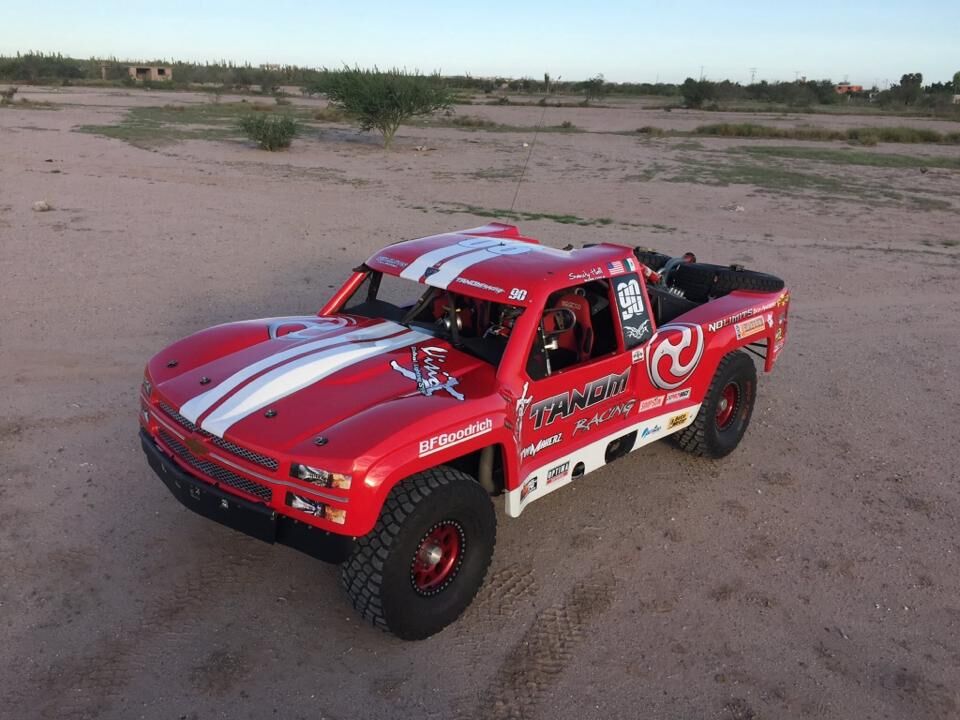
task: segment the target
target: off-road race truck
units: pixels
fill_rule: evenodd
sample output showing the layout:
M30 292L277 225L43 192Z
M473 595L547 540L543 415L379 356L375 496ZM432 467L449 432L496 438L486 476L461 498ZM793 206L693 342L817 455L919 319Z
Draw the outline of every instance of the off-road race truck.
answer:
M190 510L262 540L290 545L323 560L340 563L343 584L355 608L367 620L407 640L427 637L454 621L470 603L483 581L495 547L496 515L491 497L503 496L506 516L518 517L529 504L640 447L667 437L683 450L705 457L722 457L737 447L750 421L756 390L755 352L770 372L785 343L789 298L782 280L770 275L611 244L555 249L520 235L517 227L493 223L482 227L403 242L386 247L359 266L317 315L234 322L201 331L169 346L148 362L141 390L141 442L150 464L172 493Z

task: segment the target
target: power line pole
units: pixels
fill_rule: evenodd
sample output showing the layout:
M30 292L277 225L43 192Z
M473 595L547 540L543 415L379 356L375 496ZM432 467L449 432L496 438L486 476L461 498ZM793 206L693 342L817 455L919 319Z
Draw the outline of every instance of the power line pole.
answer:
M799 76L801 71L797 70L795 70L795 82L798 82L799 80Z
M704 67L702 64L700 67L700 74L699 79L702 81L704 78Z
M750 69L749 67L750 75L750 81L751 85L755 83L755 76L757 71L757 67L751 67Z

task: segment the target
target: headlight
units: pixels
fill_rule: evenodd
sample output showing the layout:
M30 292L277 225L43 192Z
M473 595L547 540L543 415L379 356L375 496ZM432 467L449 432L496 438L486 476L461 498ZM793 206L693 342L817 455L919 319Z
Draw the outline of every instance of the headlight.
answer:
M291 475L295 478L321 487L343 489L345 490L350 488L352 479L351 475L331 472L321 469L299 464L293 464L291 468Z

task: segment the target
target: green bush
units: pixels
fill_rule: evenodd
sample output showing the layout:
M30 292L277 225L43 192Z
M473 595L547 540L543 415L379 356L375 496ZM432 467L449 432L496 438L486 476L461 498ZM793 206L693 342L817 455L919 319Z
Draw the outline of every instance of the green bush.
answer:
M381 71L376 68L369 70L348 67L338 71L325 70L322 79L310 89L325 94L332 105L343 110L358 121L362 131L377 130L382 134L385 149L389 147L397 130L402 123L416 116L428 115L436 111L451 107L453 95L443 83L438 75L425 76L396 69Z
M256 142L263 149L272 151L288 147L299 131L299 125L295 119L287 115L277 115L251 114L240 118L240 129L250 139Z

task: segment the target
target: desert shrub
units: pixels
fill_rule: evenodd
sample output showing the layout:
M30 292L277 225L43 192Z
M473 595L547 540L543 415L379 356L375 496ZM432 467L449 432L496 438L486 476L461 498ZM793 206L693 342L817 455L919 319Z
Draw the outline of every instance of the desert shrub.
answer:
M637 133L651 136L655 137L659 137L664 135L664 131L662 128L651 126L644 126L637 129Z
M446 124L456 127L477 128L490 128L498 126L496 122L486 119L467 115L459 116L452 117Z
M413 117L426 115L451 106L453 95L443 83L438 75L426 76L397 69L382 71L376 68L369 70L348 67L338 71L324 71L323 79L318 84L318 90L323 93L334 106L339 108L358 121L362 131L377 130L382 134L385 149L389 147L399 126Z
M563 129L573 129L575 128L574 124L570 121L563 121L560 126Z
M277 95L274 99L276 104L280 106L287 106L291 105L291 101L285 97Z
M316 110L313 114L314 119L321 122L346 122L350 117L342 110L334 106L329 106Z
M183 112L187 109L183 105L165 104L162 108L167 111Z
M14 97L18 91L18 86L12 86L7 89L0 92L0 104L9 104L13 102Z
M256 142L263 149L272 151L288 147L299 130L299 126L295 119L287 115L260 115L244 115L240 120L240 129L248 138Z
M944 135L944 142L951 144L960 144L960 132L951 132Z

